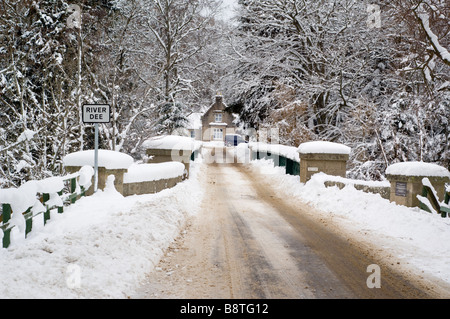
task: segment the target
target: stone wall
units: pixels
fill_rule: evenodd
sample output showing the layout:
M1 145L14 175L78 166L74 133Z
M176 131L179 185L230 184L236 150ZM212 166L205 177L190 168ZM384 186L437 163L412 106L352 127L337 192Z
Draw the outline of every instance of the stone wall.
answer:
M107 178L110 174L115 176L114 185L116 189L119 193L123 194L123 177L127 170L125 169L107 169L104 167L98 167L98 189L104 190ZM70 174L78 172L82 168L77 166L66 166L65 169ZM86 192L86 195L89 196L94 193L94 177L92 177L92 183L90 187Z
M388 178L391 183L390 192L390 200L395 203L409 207L420 207L420 202L416 195L422 195L423 190L423 186L422 181L424 177L428 178L435 189L436 190L439 201L443 201L445 192L445 183L450 182L448 178L441 177L425 176L414 176L392 175L388 175Z
M186 176L189 176L190 164L192 154L192 150L174 149L160 149L148 148L146 150L146 154L149 158L146 163L152 164L169 162L176 161L183 163L185 166L186 172Z
M358 190L368 193L378 194L383 198L389 200L390 198L390 189L392 189L388 186L372 186L361 184L355 183L350 184L352 185ZM327 187L337 186L338 188L342 189L348 184L343 182L335 181L327 181L323 184Z
M128 171L124 169L106 169L103 167L99 167L99 172L98 189L104 190L106 183L107 176L113 175L115 176L114 185L117 191L124 196L151 194L157 193L165 189L175 187L179 182L183 181L183 176L175 177L177 178L164 179L153 181L134 183L124 183L124 174ZM64 167L68 173L75 173L79 171L81 167ZM93 176L91 187L86 191L86 195L90 196L94 194L94 178Z
M329 175L344 177L346 177L346 165L350 155L344 154L320 154L300 154L300 181L305 184L311 177L313 175L319 172L323 172Z
M182 182L182 177L168 179L164 179L156 181L152 181L133 183L127 183L123 184L123 195L126 196L138 195L151 194L157 193L165 189L171 188L175 186L180 182Z

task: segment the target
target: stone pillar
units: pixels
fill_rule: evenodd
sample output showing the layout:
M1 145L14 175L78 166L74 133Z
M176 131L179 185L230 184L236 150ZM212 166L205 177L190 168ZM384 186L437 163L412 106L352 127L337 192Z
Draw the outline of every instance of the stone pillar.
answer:
M424 178L428 178L435 189L440 202L444 201L445 188L445 184L450 182L450 172L445 168L432 163L414 162L405 162L390 165L386 171L386 176L391 185L390 194L390 201L402 205L409 207L419 207L421 202L417 199L417 195L422 195L423 187L422 181Z
M109 175L114 175L115 177L114 185L117 191L123 195L124 194L123 181L123 177L127 170L128 169L108 169L104 167L98 167L98 189L104 190L106 185L106 181ZM81 169L81 167L75 166L66 166L65 169L69 174L76 173ZM91 187L85 192L88 197L94 193L94 177L92 177Z
M186 173L186 177L189 176L189 171L191 158L193 151L195 148L195 141L189 137L170 135L165 136L160 136L151 138L143 143L142 146L146 151L146 155L149 156L148 163L179 162L183 163L185 165Z
M191 150L168 149L164 149L146 148L146 154L149 158L147 161L148 164L162 163L175 161L176 162L180 162L184 164L186 171L188 177L189 175L190 163L192 154Z
M341 144L329 142L317 141L319 142L309 142L301 144L298 149L300 160L300 182L305 183L311 178L311 176L319 172L322 172L329 175L346 177L346 167L351 148Z
M99 167L98 178L98 188L104 190L108 176L113 175L115 176L114 184L115 188L120 194L124 195L123 180L124 175L127 171L127 169L108 169L103 167Z
M98 168L98 189L104 190L107 179L109 175L114 175L115 179L114 183L116 190L123 195L123 178L128 169L134 162L132 157L126 154L108 150L98 150L99 159ZM72 173L78 172L83 166L88 165L94 168L94 150L87 150L68 154L63 159L63 163L67 172ZM92 185L86 192L87 195L92 195L94 188L94 182L92 179Z

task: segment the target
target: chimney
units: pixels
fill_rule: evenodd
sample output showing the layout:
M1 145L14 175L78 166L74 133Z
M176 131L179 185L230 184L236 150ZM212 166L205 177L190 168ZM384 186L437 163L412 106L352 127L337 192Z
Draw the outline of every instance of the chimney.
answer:
M222 104L223 102L223 96L221 94L217 94L216 97L216 103L218 104Z

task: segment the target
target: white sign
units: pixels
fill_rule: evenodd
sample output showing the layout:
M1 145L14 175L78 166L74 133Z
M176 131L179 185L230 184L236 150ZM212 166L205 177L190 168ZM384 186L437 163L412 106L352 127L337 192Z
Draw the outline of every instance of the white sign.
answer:
M318 167L308 167L307 170L309 172L318 172L319 171Z
M110 105L106 105L101 104L97 105L83 105L82 114L83 119L83 123L89 123L93 124L98 123L109 123L110 121L110 116L111 112Z

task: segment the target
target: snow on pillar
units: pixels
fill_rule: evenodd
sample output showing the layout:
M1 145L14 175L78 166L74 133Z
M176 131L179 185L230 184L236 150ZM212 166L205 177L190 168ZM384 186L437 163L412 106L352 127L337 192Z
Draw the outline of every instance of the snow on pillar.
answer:
M298 151L300 158L300 182L305 183L311 178L311 176L319 172L322 172L329 175L346 177L346 167L351 148L342 144L324 141L316 141L312 142L307 142L300 145L297 151Z
M123 178L128 169L134 162L133 158L126 154L118 152L106 150L99 150L98 167L99 165L98 182L98 188L104 190L108 176L114 175L114 186L119 193L123 194ZM67 172L71 173L75 173L79 171L81 167L88 165L94 167L94 150L88 150L86 151L82 151L69 154L63 158L63 163ZM92 195L94 186L93 183L89 190L85 191L87 195Z
M149 158L147 163L151 163L180 162L185 165L185 177L189 176L190 163L192 154L195 149L195 141L191 138L182 136L168 135L166 136L160 136L151 138L147 140L142 144L142 148L146 150L146 154Z
M422 179L428 178L436 191L440 201L444 201L444 196L445 184L450 182L450 174L447 169L438 165L430 163L418 162L404 162L391 165L386 169L386 178L391 182L390 201L392 202L409 207L419 207L420 202L416 195L422 195L423 187Z

